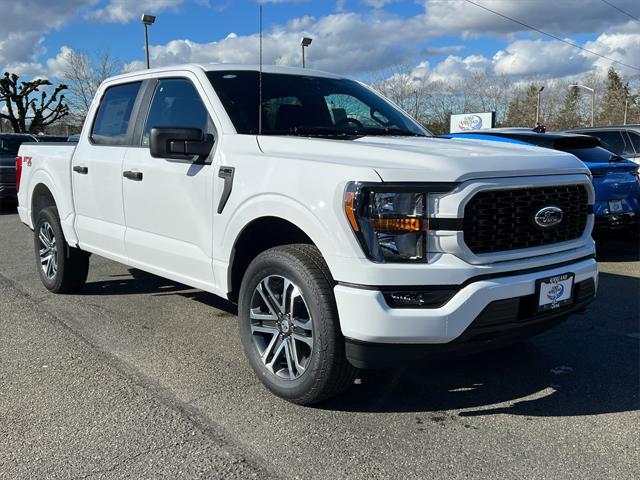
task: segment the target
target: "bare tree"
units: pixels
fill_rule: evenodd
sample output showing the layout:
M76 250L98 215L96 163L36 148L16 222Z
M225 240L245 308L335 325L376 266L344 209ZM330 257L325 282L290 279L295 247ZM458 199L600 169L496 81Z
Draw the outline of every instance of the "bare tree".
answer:
M122 70L122 64L107 51L100 52L93 58L84 52L69 50L65 56L62 76L68 85L69 89L69 101L72 111L72 116L76 122L82 123L87 114L94 96L100 85L105 79L118 73Z
M0 82L0 104L4 103L7 112L0 111L0 118L8 121L15 133L38 133L43 132L46 126L50 125L69 114L69 108L65 101L65 96L60 93L68 88L62 83L54 87L50 94L47 90L54 85L47 79L35 79L31 81L19 82L19 75L6 72Z

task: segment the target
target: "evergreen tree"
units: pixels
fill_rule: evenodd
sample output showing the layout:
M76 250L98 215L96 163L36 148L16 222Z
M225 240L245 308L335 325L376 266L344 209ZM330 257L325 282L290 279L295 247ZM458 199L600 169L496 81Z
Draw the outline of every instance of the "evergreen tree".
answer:
M511 101L508 108L506 122L505 122L507 126L516 127L529 127L533 128L535 125L537 102L537 97L539 88L532 84L523 92L519 92Z
M625 100L629 93L629 86L627 81L626 84L612 66L608 71L607 76L607 86L603 97L602 108L598 116L598 123L604 125L621 124L623 121Z
M579 88L569 88L566 93L562 107L558 114L555 124L555 129L562 130L579 127L583 125L583 119L581 118L580 111L581 93Z

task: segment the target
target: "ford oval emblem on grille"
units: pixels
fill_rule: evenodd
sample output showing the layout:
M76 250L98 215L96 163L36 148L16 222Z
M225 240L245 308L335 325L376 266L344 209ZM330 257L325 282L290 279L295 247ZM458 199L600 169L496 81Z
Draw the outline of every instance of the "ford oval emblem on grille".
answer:
M534 220L537 225L542 228L546 228L558 225L562 221L563 217L563 212L560 208L553 206L541 208L534 216Z

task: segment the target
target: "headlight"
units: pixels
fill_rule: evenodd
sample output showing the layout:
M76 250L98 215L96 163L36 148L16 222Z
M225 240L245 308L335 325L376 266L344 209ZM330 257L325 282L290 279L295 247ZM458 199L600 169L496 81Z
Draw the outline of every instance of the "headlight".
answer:
M357 183L350 183L346 189L344 197L345 212L353 230L368 257L373 261L382 263L389 262L427 262L427 233L428 229L427 206L427 192L412 191L411 187L376 185L363 186Z

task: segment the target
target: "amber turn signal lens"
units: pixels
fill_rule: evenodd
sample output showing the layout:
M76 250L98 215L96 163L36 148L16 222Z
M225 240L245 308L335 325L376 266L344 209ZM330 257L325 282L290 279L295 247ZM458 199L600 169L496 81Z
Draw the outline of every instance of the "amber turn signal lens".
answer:
M377 218L373 220L374 229L377 231L388 232L418 232L422 230L421 220L418 218Z
M360 230L356 219L355 206L356 193L352 191L346 191L344 195L344 206L346 215L351 226L354 232L359 232Z

